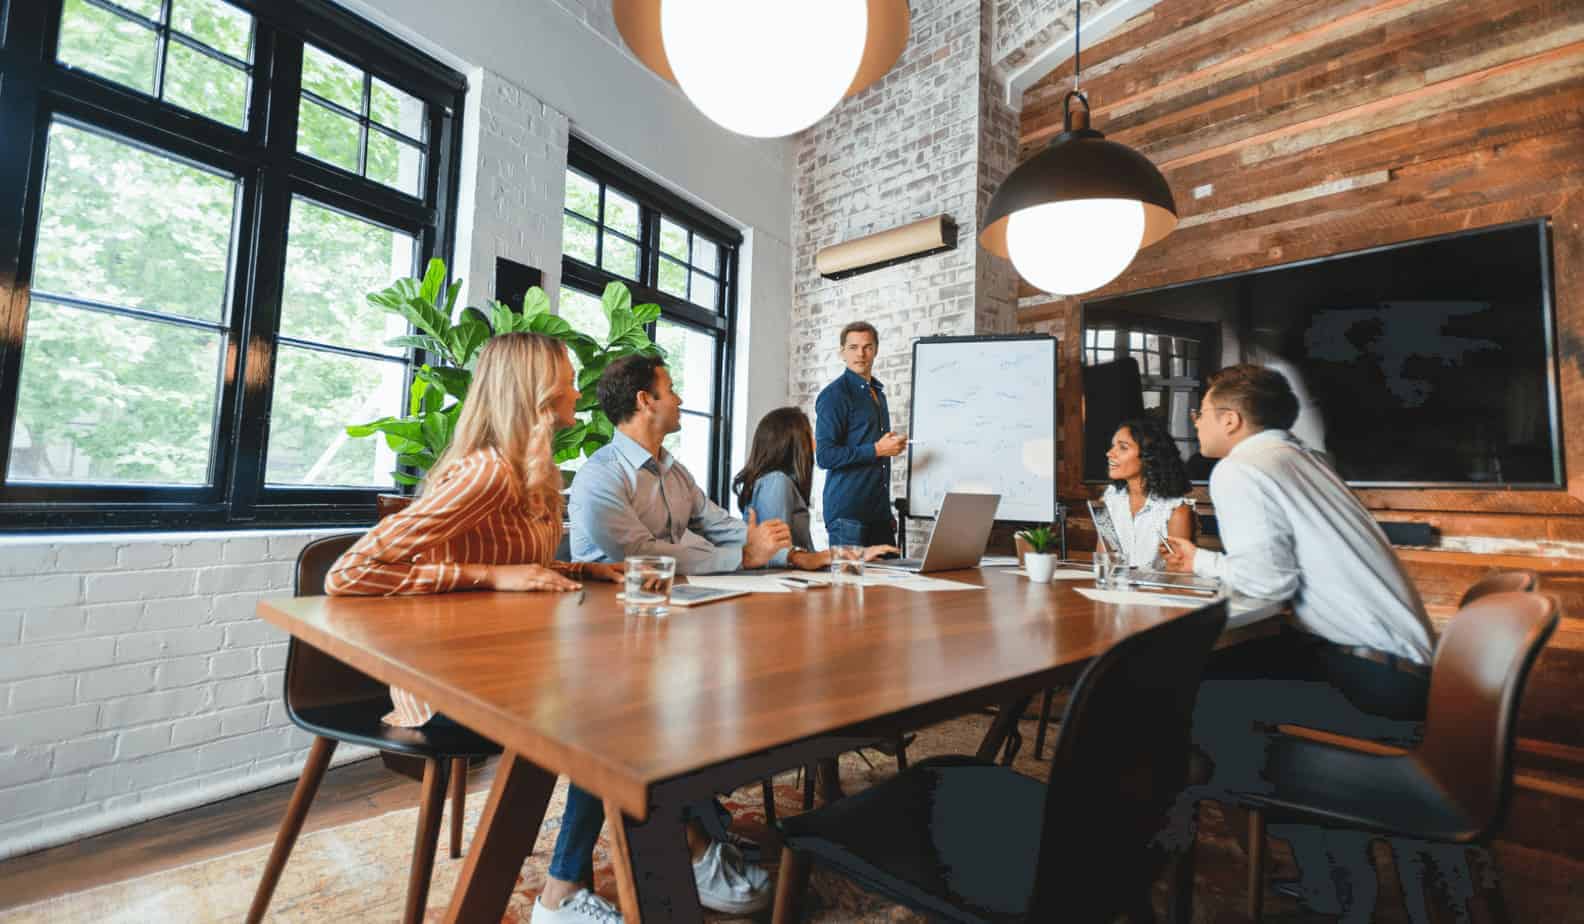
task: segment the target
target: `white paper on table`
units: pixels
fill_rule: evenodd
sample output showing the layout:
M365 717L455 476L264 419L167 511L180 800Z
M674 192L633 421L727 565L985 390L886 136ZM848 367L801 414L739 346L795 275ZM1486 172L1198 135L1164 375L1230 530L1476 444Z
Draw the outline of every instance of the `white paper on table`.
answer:
M794 589L782 583L772 574L723 574L719 575L695 575L687 576L687 583L710 589L742 591L753 593L795 593Z
M985 556L980 560L979 567L999 567L1016 566L1018 561L1016 556Z
M1089 580L1093 578L1093 572L1073 569L1059 569L1052 572L1051 581ZM1004 573L1027 577L1027 572L1023 569L1014 569Z
M887 586L891 586L910 591L921 592L970 590L983 590L982 586L914 574L910 574L885 582Z
M1176 595L1134 591L1088 588L1074 588L1081 594L1092 600L1119 605L1139 605L1199 608L1213 602L1217 598L1206 596Z

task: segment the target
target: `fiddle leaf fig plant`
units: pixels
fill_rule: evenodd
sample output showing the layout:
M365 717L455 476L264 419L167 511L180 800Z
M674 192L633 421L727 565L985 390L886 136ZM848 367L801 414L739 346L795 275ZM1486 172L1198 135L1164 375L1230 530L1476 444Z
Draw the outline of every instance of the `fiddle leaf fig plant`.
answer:
M552 313L548 295L537 285L526 292L520 310L494 300L487 311L472 307L454 311L462 280L445 285L446 267L441 259L433 259L421 280L402 278L383 291L368 294L369 303L400 315L411 323L416 332L387 340L388 345L421 349L438 361L418 365L409 391L407 414L346 427L348 435L357 439L381 435L397 455L397 465L419 472L393 471L391 476L402 485L416 485L450 443L471 383L473 363L485 343L493 336L513 332L536 332L564 342L578 360L579 422L556 433L553 450L557 464L591 454L612 439L614 426L598 406L597 383L610 363L628 354L665 355L647 334L647 326L659 318L658 304L633 305L630 291L620 282L609 283L602 296L602 307L611 328L604 342L575 329L567 320Z

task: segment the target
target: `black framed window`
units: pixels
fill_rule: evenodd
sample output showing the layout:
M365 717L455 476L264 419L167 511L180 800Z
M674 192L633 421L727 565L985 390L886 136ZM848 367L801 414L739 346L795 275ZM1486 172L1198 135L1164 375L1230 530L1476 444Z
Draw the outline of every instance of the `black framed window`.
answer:
M728 432L738 256L742 240L737 230L573 137L569 157L563 225L563 278L558 311L580 330L601 337L609 330L599 303L605 284L618 280L630 286L635 302L660 304L661 317L649 329L649 336L666 351L671 374L682 401L682 430L667 437L664 446L679 458L713 499L726 503L730 451Z
M1197 436L1189 412L1198 407L1202 393L1202 368L1213 369L1218 366L1202 363L1203 355L1212 347L1201 325L1183 324L1171 331L1126 318L1085 324L1083 335L1083 358L1086 365L1097 365L1130 356L1138 363L1144 411L1164 421L1185 460L1199 451Z
M394 456L380 440L347 438L346 425L402 412L416 356L384 344L407 329L401 320L367 304L365 296L451 250L464 78L323 0L40 0L10 7L0 48L0 217L0 529L210 527L371 522L374 494L393 489Z

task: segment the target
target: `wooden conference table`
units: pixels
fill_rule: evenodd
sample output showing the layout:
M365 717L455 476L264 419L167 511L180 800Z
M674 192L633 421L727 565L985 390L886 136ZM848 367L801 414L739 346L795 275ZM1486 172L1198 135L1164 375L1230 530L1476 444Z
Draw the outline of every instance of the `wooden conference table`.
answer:
M760 594L674 611L663 618L626 617L613 585L588 583L584 594L472 593L390 598L278 598L259 603L260 617L378 679L408 689L449 716L506 748L446 920L499 922L538 831L558 773L603 799L615 834L619 893L627 921L697 921L701 917L683 830L684 805L854 747L853 738L875 739L996 704L1019 703L1008 724L1035 692L1074 680L1086 662L1121 638L1188 612L1187 608L1094 603L1069 582L1040 584L987 568L933 576L982 585L984 590L914 592L888 587L835 587L783 594ZM1272 631L1277 604L1235 616L1222 645ZM1000 742L989 735L980 755L993 756Z

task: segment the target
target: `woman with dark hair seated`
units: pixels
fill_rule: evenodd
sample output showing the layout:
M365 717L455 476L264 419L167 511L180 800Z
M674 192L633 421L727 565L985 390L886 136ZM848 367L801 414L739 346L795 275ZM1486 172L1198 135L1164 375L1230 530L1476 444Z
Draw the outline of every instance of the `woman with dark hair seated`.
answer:
M1190 485L1177 445L1162 423L1154 418L1145 417L1125 421L1116 431L1106 456L1112 485L1105 492L1102 499L1122 546L1121 551L1129 568L1155 569L1160 565L1163 534L1191 540L1194 526L1193 515L1186 498Z
M769 412L757 425L745 467L733 480L732 488L745 517L752 509L761 523L776 518L789 524L792 535L792 549L779 551L768 564L772 567L790 567L806 570L820 570L830 565L830 551L815 552L812 548L808 497L811 493L815 443L812 426L805 412L796 407L784 407ZM867 546L864 556L866 561L898 551L893 545Z

